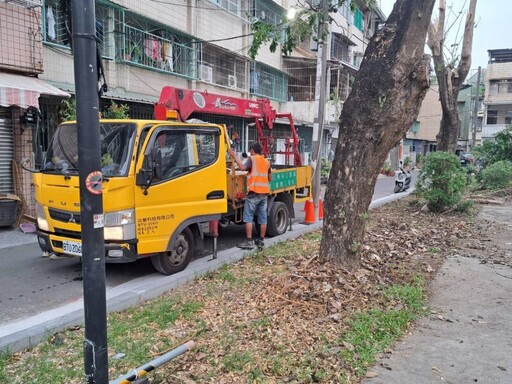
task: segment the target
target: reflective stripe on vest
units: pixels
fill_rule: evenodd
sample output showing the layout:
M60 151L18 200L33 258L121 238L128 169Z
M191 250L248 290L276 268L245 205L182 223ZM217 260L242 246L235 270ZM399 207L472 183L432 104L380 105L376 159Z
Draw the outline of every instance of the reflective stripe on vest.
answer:
M247 192L251 191L258 194L269 194L270 192L269 180L268 179L269 163L267 159L260 155L251 156L251 170L247 177Z

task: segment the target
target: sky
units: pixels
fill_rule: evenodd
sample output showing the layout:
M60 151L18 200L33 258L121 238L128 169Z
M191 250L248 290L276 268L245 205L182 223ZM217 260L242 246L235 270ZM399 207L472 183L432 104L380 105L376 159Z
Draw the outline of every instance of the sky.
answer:
M488 49L512 49L512 0L478 0L476 8L476 26L473 37L472 56L472 61L471 68L476 69L480 66L486 69L488 60ZM466 16L466 12L469 7L469 0L446 0L447 11L446 12L446 24L447 26L455 21L457 13L464 9L462 23L457 22L451 32L448 36L448 40L455 41L461 44L460 37L462 35ZM395 0L380 0L381 8L387 17L391 13ZM437 14L438 3L436 2L434 9L434 14ZM457 30L460 24L459 40L456 38ZM448 11L451 5L452 12ZM427 53L430 53L427 47Z

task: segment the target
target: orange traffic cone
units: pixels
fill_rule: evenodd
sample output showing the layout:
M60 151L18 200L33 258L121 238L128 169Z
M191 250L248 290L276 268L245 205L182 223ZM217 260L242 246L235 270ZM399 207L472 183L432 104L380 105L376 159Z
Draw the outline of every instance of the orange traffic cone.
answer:
M323 201L320 197L319 204L319 209L318 207L319 212L319 220L323 220L324 218L323 205Z
M311 224L315 223L316 219L315 218L315 213L314 204L312 199L311 199L307 201L306 200L304 211L305 209L305 217L303 222L301 223L306 224Z

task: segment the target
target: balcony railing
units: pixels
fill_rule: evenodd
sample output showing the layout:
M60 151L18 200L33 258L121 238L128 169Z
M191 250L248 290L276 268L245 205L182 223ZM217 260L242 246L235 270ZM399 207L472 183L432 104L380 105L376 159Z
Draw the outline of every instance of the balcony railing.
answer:
M484 125L482 131L482 137L485 138L489 138L493 137L498 133L506 128L508 126L505 124L493 124L491 125Z
M176 74L180 74L189 77L194 78L198 78L196 64L197 50L186 45L175 42L130 26L125 26L125 33L121 47L120 60L129 63L149 68Z

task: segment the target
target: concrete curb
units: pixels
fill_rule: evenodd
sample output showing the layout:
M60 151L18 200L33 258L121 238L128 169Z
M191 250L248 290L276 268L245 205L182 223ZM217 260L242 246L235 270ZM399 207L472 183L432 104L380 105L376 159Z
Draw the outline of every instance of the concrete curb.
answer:
M166 292L218 269L224 265L240 260L254 252L235 248L218 252L217 259L212 260L207 257L195 260L182 272L169 276L155 274L138 278L115 287L107 289L107 312L120 311L139 304L144 301L155 298ZM0 351L7 351L11 353L35 346L55 333L74 326L83 325L84 319L83 298L64 306L43 312L38 314L0 327ZM305 233L316 230L321 228L323 224L320 220L310 225L300 224L294 224L292 229L277 238L266 239L266 247L284 241L294 239ZM412 189L405 193L397 194L375 200L370 204L371 209L406 196L411 193Z

